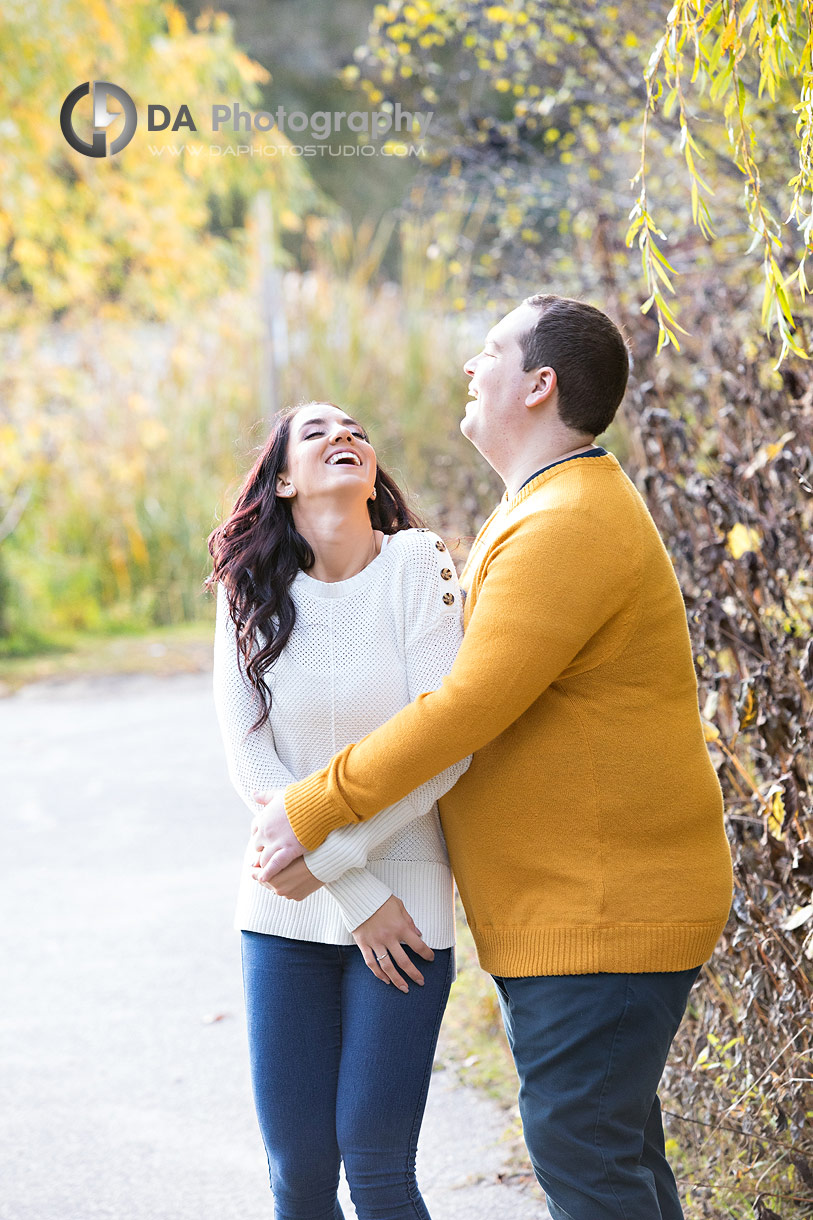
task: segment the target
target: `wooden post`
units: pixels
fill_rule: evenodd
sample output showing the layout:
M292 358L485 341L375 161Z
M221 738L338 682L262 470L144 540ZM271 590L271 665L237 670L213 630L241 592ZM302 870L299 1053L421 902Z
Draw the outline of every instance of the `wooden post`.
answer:
M269 423L280 407L279 396L279 370L287 361L287 328L280 274L277 265L272 200L269 192L258 192L252 207L255 223L255 253L254 262L258 275L258 309L260 324L259 383L259 404L264 417Z

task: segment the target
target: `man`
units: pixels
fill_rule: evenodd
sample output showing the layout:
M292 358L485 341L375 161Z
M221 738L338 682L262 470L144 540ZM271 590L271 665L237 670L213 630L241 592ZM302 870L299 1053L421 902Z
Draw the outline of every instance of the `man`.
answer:
M731 897L731 861L723 826L722 794L703 739L686 614L671 562L645 504L614 456L593 442L610 424L627 387L628 353L618 329L601 311L577 301L542 295L527 299L489 331L483 350L465 364L472 398L460 428L505 482L506 494L477 536L463 572L465 637L453 668L439 690L422 695L375 732L340 752L325 769L277 794L261 816L256 842L266 880L338 826L366 819L470 752L473 764L439 805L453 869L483 968L494 976L520 1081L520 1109L531 1159L555 1220L678 1220L682 1213L674 1178L666 1160L657 1087L692 984L726 923Z

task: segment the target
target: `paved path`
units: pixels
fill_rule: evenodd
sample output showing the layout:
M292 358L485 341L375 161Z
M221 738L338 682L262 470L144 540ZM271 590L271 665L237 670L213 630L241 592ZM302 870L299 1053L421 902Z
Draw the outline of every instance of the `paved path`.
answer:
M246 832L246 812L228 785L207 675L163 679L134 677L32 686L0 702L0 946L3 952L0 1219L14 1220L272 1220L265 1165L250 1098L239 976L239 939L231 924L236 879ZM495 1181L502 1162L502 1115L489 1101L454 1084L442 1070L434 1076L419 1155L419 1176L434 1220L542 1220L548 1214L537 1198ZM346 1217L355 1216L342 1189Z

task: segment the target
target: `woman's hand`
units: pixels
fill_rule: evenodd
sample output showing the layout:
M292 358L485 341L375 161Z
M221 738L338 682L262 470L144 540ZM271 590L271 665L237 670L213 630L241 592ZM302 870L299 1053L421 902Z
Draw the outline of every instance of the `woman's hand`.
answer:
M408 987L398 968L421 986L424 982L423 976L404 951L402 945L406 944L428 962L434 959L434 952L422 939L421 935L403 904L396 896L392 895L375 913L353 931L352 935L362 952L365 962L376 977L388 984L393 982L401 992L408 992Z
M271 882L260 882L260 884L272 889L280 896L297 901L301 901L319 889L324 884L311 873L304 861L300 858L275 875ZM261 874L256 864L251 875L257 880Z

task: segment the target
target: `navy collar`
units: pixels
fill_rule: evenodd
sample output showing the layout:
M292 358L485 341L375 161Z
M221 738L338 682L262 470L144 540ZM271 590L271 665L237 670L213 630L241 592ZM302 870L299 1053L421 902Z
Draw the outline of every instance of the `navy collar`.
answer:
M544 466L527 478L518 490L519 491L530 482L543 472L555 466L571 460L576 460L583 457L602 456L606 455L608 451L600 446L594 446L584 452L559 459Z

